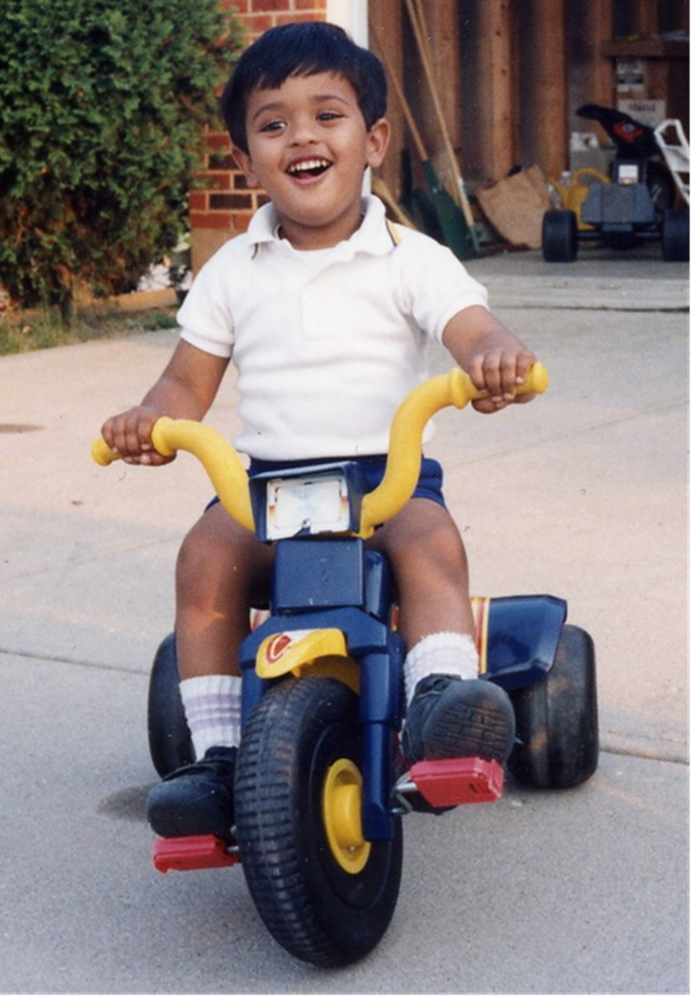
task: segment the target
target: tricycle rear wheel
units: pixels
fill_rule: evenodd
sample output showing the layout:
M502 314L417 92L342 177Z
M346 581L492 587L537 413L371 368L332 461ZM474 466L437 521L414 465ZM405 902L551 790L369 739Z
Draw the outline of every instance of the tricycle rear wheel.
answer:
M244 874L257 909L273 937L295 957L322 967L343 967L365 956L380 941L392 917L399 892L402 863L402 835L399 817L395 819L393 840L368 842L356 837L347 843L353 822L359 825L359 772L362 762L357 697L338 680L310 676L298 679L289 678L269 690L254 709L243 733L236 776L236 831ZM340 835L338 814L331 812L335 799L343 794L349 814L345 835Z
M599 741L594 643L588 633L580 628L569 624L563 627L553 666L544 679L530 686L510 692L516 718L517 742L508 760L508 769L522 783L539 788L572 788L586 781L598 767Z
M195 755L179 689L179 675L175 637L172 632L162 642L155 657L150 677L148 699L148 735L150 755L155 769L162 778L181 767L195 762Z
M662 228L662 256L665 261L689 261L689 235L690 231L688 211L669 210L664 213Z

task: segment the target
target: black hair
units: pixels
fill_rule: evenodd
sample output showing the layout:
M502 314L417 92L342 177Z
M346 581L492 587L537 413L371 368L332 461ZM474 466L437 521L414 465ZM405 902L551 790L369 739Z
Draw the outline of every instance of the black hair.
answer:
M341 27L325 22L295 22L269 29L242 54L225 88L220 101L221 111L232 141L238 148L247 153L246 108L250 93L257 89L278 89L290 76L308 76L330 71L345 78L353 88L368 131L386 112L387 86L384 70L378 58L368 50L357 45Z

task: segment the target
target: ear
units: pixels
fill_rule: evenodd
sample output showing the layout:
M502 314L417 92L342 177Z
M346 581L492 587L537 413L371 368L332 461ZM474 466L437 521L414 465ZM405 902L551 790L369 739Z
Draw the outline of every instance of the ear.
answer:
M251 157L247 153L233 145L231 152L232 156L239 169L243 172L250 187L257 187L260 185L253 168Z
M369 131L367 137L367 165L373 168L379 167L383 163L388 146L391 134L391 128L387 118L382 118L375 122Z

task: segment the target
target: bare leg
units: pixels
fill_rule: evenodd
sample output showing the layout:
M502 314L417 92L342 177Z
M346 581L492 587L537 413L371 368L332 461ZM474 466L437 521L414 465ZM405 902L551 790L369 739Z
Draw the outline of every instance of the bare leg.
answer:
M237 662L240 644L249 631L249 612L254 598L263 594L273 556L272 550L258 541L253 534L233 521L220 505L216 505L204 514L184 540L178 559L176 579L177 610L176 615L176 638L181 679L211 674L240 674Z
M468 565L460 533L448 512L440 505L425 499L413 499L398 515L378 531L370 541L371 545L387 554L393 566L400 597L400 614L399 629L409 649L426 636L440 632L474 634L474 625L469 593Z
M409 762L457 757L479 756L488 760L504 761L511 749L515 732L513 712L506 692L490 682L475 680L477 657L474 645L474 624L470 599L467 561L460 533L446 510L430 500L415 499L373 537L374 545L388 554L394 568L400 599L400 629L408 647L404 671L408 708L402 740L403 752Z

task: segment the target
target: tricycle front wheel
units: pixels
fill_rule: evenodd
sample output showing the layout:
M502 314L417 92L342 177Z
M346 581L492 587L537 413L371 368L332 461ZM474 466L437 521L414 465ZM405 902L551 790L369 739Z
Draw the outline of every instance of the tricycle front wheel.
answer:
M358 700L354 693L334 679L310 676L298 679L289 678L269 690L254 709L243 733L236 776L236 831L243 868L252 898L269 932L293 956L322 967L343 967L365 956L380 941L392 917L399 892L402 863L402 837L400 818L396 819L393 840L369 842L361 838L360 801L361 736L358 718Z
M595 772L598 763L599 741L594 644L588 633L578 627L566 624L563 628L553 666L544 679L530 686L510 693L516 717L517 743L508 760L508 769L522 783L539 788L571 788L583 783Z

